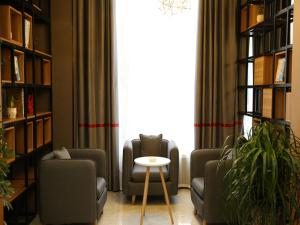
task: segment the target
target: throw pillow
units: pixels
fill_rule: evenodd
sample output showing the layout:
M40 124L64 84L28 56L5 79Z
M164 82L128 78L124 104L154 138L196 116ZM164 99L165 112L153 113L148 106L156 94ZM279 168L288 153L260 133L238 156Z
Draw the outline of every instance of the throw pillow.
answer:
M63 148L60 150L54 150L53 152L56 159L71 159L71 157L69 153L65 147L61 147Z
M162 138L162 134L156 135L146 135L140 134L141 146L141 150L142 156L161 156L161 148Z

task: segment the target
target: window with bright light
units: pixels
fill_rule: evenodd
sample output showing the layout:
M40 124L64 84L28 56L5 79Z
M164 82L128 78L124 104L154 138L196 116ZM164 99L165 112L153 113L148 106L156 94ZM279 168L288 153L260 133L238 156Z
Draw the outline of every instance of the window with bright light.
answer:
M172 15L162 11L160 0L116 0L117 37L119 102L120 144L121 150L126 140L137 138L140 133L147 134L158 134L162 133L164 138L173 140L177 143L181 155L189 155L194 146L194 99L196 47L198 8L198 1L191 1L189 8Z

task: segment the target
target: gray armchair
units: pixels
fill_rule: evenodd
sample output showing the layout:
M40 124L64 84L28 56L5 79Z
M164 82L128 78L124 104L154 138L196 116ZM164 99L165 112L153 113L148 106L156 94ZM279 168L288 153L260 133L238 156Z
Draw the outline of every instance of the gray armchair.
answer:
M204 222L203 224L225 224L224 213L224 198L223 194L224 186L223 179L226 172L231 161L224 161L220 163L220 159L222 151L222 149L199 149L193 151L191 155L191 198L195 208L195 213L200 215Z
M134 159L141 156L141 143L140 139L134 139L125 143L123 150L123 175L122 179L123 185L123 190L124 194L128 196L132 196L132 201L134 204L135 196L143 196L145 177L146 168L135 164ZM170 158L171 162L169 166L163 168L163 171L165 179L168 192L169 195L176 195L178 191L178 183L179 161L178 149L176 145L173 141L169 141L165 139L162 139L161 150L161 156L165 157ZM148 195L164 195L158 169L159 168L151 167L150 172L151 172L148 193Z
M42 158L39 169L39 213L40 219L43 224L60 224L83 223L94 223L100 216L107 198L106 175L106 158L104 150L94 149L73 149L68 151L72 159L55 159L53 152L46 155Z

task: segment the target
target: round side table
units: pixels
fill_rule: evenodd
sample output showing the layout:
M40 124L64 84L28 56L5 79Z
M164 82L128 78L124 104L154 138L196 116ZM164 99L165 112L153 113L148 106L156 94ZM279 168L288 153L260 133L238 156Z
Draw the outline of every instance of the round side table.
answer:
M145 157L140 157L135 159L134 162L139 165L142 166L146 167L146 175L144 188L143 201L142 209L141 214L140 225L142 225L145 213L145 209L147 202L148 189L149 185L150 169L152 167L159 167L159 171L163 189L164 193L165 201L168 208L169 213L172 224L174 224L174 222L172 212L170 207L169 198L163 173L162 167L166 165L170 164L171 160L167 158L163 157L147 156Z

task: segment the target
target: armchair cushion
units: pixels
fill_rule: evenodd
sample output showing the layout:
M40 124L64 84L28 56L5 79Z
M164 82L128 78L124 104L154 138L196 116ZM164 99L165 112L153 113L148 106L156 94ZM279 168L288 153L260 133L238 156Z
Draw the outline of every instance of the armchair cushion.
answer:
M195 192L203 199L204 199L204 178L202 177L197 177L199 178L194 178L192 179L192 183L191 185Z
M106 187L106 182L104 178L100 177L98 177L96 183L97 181L97 187L96 194L97 200L99 200Z
M145 182L146 167L138 165L134 165L132 173L132 180L136 182ZM149 181L152 182L160 182L161 178L160 180L159 168L157 167L151 167L150 170L150 176ZM164 179L167 180L168 180L169 176L169 172L166 166L164 166L163 169Z
M162 138L162 134L156 136L154 135L146 135L140 134L141 146L141 150L142 156L160 156L162 155L161 152Z
M58 159L71 159L71 157L69 153L66 148L65 149L63 146L61 150L55 150L53 151L54 155L55 158Z

